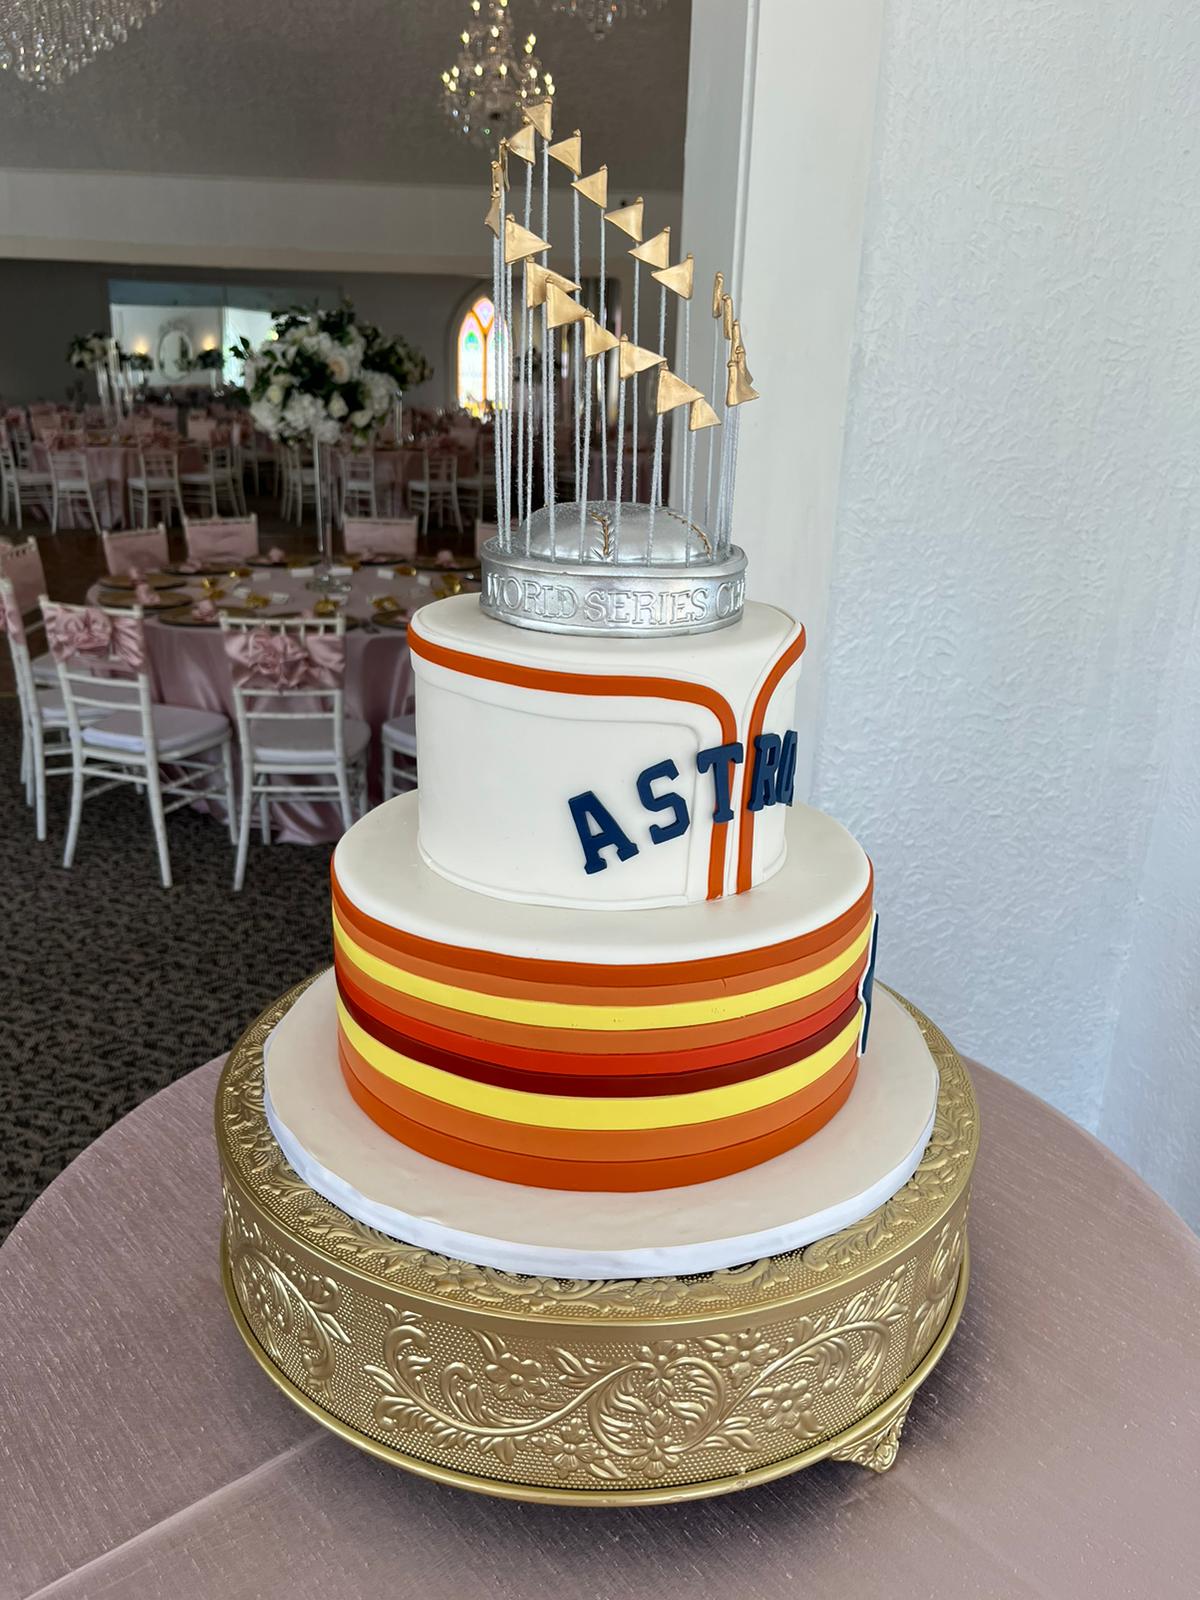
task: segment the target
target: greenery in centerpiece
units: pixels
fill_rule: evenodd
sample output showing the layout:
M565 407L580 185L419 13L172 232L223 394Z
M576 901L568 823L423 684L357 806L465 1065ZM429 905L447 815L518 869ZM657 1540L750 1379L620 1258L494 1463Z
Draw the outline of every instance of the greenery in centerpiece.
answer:
M274 336L255 350L245 338L231 352L244 366L244 382L254 423L271 437L286 439L316 438L319 443L336 443L345 433L364 441L389 414L402 390L431 376L429 362L402 339L385 337L377 327L359 321L348 302L335 311L298 307L274 313Z
M224 363L224 355L218 346L196 352L187 363L188 369L196 371L222 371Z

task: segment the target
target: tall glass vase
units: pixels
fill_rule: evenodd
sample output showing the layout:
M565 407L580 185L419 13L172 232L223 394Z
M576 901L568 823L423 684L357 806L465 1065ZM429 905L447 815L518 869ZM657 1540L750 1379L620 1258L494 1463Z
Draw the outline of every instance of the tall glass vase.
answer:
M312 442L313 458L315 512L317 527L319 554L318 572L327 577L333 563L333 495L331 446L322 446L314 429Z

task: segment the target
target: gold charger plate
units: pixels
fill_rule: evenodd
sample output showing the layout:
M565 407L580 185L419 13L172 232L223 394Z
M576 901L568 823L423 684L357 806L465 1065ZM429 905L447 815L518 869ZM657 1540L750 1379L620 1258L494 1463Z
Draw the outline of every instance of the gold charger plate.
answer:
M214 1116L225 1197L223 1279L233 1318L253 1356L287 1396L336 1434L385 1461L439 1481L502 1497L581 1506L658 1503L704 1497L747 1487L833 1457L882 1472L893 1464L909 1403L944 1351L961 1315L969 1275L966 1228L970 1181L978 1146L978 1114L969 1075L944 1035L908 1003L940 1072L934 1134L914 1175L898 1193L862 1221L796 1251L709 1274L620 1280L566 1280L531 1277L473 1265L398 1242L353 1220L302 1182L285 1160L266 1122L262 1097L264 1041L307 983L265 1010L230 1053L219 1086Z
M158 619L164 623L172 626L196 628L219 628L219 618L204 619L194 617L191 613L191 604L162 614ZM236 617L247 617L261 614L248 607L220 605L218 611Z
M100 605L116 609L132 609L141 603L146 613L156 613L178 608L181 602L177 593L173 590L156 590L154 602L138 602L131 591L102 589L99 594L98 601Z
M186 567L179 563L169 564L164 570L169 574L176 575L184 581L216 576L227 577L234 562L228 560L222 563L207 562L194 567Z
M481 570L482 561L478 558L461 557L449 562L440 562L434 557L416 557L410 563L421 571L464 573Z
M113 574L102 577L100 581L104 589L132 591L140 581L157 590L176 589L185 585L185 579L165 571L159 572L153 571L145 574L142 579L136 579L126 574Z

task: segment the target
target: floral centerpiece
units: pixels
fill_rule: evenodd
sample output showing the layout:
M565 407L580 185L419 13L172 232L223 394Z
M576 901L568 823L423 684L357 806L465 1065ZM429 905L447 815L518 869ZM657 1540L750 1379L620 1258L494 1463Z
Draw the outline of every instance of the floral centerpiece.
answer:
M109 350L109 337L101 331L95 331L89 334L76 335L70 341L67 352L68 361L75 369L93 372L107 365Z
M224 355L218 346L196 352L188 362L189 369L197 371L222 371L224 363Z
M275 315L275 335L255 351L245 339L233 353L244 362L244 380L255 424L271 437L288 440L313 439L320 444L335 444L346 434L364 441L387 416L402 389L431 375L428 362L401 339L388 339L375 327L358 321L352 306L347 304L335 311L295 308Z
M153 369L154 364L153 359L147 352L133 352L123 357L124 362L130 371L139 374L149 374Z

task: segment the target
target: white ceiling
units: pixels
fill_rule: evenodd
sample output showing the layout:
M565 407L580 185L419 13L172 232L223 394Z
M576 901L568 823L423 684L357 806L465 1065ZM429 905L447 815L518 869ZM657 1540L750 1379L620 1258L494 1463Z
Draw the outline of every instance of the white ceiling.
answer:
M449 127L438 103L441 71L454 60L470 0L163 0L162 10L124 45L100 56L60 88L42 92L0 73L0 162L9 167L479 185L484 158ZM595 43L581 22L552 14L545 0L510 0L517 36L536 32L538 53L555 78L561 130L582 128L586 164L606 160L621 189L678 189L681 183L691 0L668 0L663 11L617 23L610 38Z

